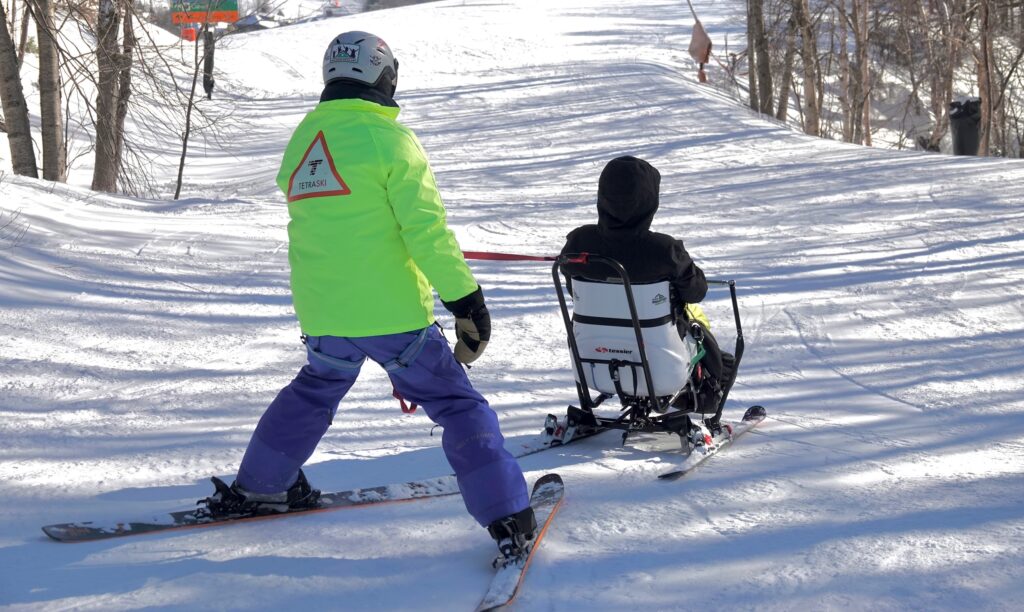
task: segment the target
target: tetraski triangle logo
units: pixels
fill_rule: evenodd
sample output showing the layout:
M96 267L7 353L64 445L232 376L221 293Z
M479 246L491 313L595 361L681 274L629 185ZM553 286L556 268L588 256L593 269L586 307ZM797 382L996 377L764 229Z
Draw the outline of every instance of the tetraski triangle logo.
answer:
M329 151L324 134L319 131L291 176L288 189L287 197L288 203L312 197L339 196L349 195L351 191L339 174Z

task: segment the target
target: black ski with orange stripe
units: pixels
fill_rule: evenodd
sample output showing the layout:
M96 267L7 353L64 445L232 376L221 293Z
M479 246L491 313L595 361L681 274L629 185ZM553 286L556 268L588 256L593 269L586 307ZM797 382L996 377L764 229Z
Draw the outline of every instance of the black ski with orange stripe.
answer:
M278 513L251 515L234 515L214 517L203 507L162 514L143 519L120 521L90 521L49 525L42 527L44 533L55 540L62 542L83 542L180 529L196 528L267 519L299 514L332 511L341 509L387 503L393 503L460 494L454 475L391 485L387 485L322 494L316 506Z

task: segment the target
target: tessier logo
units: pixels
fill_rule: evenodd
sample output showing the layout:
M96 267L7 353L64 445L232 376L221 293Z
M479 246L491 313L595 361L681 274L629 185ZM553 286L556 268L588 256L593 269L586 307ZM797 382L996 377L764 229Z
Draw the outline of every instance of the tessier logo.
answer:
M626 354L630 354L634 351L627 349L622 349L608 348L603 346L599 346L594 349L595 352L600 353L611 353Z

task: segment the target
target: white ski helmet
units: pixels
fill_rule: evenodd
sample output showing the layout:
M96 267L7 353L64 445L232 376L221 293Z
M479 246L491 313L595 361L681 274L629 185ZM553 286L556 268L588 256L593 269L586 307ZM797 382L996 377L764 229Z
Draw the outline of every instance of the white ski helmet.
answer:
M373 34L359 31L354 31L341 34L331 41L323 57L323 79L325 85L338 80L348 80L370 85L393 95L397 80L398 63L386 42Z

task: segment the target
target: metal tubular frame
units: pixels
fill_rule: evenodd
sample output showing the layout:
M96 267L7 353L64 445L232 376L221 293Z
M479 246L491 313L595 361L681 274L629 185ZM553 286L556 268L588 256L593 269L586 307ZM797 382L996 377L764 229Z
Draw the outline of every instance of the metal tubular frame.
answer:
M656 431L678 433L664 422L665 417L650 417L651 410L668 408L661 405L662 401L668 402L668 398L659 398L653 395L645 397L621 397L624 414L615 419L594 416L593 409L610 396L602 393L596 401L591 397L582 363L608 364L617 363L642 368L649 393L654 391L653 379L643 340L643 336L628 274L620 263L608 257L585 253L571 253L558 256L552 266L552 274L577 380L576 384L582 410L586 419L594 421L590 425L624 430L623 442L630 431ZM640 353L640 362L620 360L584 359L580 357L579 351L561 277L562 266L571 263L595 263L604 265L614 271L620 279L625 290L633 327ZM729 286L736 330L735 365L734 372L737 372L744 350L744 344L735 281L708 280L708 285ZM720 402L724 405L730 389L726 389ZM574 407L569 407L571 416ZM634 382L637 375L634 368Z

